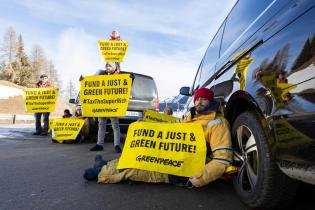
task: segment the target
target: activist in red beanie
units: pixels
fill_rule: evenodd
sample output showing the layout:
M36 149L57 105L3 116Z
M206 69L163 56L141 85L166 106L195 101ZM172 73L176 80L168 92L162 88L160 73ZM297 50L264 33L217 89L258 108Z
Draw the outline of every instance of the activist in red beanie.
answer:
M210 89L202 87L203 88L200 88L195 92L194 97L194 102L200 98L200 97L203 98L210 100L208 101L213 101L214 97L214 92Z

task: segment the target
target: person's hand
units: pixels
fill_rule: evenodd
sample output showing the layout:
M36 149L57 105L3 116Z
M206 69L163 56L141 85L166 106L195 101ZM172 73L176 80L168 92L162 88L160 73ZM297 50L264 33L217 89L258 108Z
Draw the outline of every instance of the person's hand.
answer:
M196 176L193 176L189 178L189 180L194 187L201 187L202 186L200 181L198 180Z
M82 74L79 79L79 81L82 81L84 78Z

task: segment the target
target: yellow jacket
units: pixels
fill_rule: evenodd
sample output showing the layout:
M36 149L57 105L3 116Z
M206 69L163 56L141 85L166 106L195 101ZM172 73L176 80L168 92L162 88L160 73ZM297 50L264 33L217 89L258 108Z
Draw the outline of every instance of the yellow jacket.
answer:
M78 119L83 119L85 120L84 123L83 127L81 128L80 133L81 135L87 137L90 133L90 123L88 118L80 116L74 116L76 117L72 117Z
M224 174L226 167L232 163L232 155L233 157L231 138L230 130L228 121L224 118L220 116L215 112L210 112L207 114L202 115L198 114L193 117L192 119L190 113L183 121L187 123L194 122L200 122L202 125L204 131L206 142L210 145L212 153L209 162L208 160L202 172L196 176L203 186L219 178Z

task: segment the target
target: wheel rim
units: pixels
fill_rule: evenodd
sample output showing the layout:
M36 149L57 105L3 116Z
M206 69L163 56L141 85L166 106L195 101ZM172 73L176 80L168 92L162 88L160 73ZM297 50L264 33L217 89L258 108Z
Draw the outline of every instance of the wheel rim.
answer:
M237 144L234 153L234 160L235 164L239 167L239 171L236 176L236 181L238 186L240 186L242 190L248 192L252 192L255 188L257 182L259 161L258 160L258 152L256 144L256 140L253 134L247 126L243 125L238 127L236 131L236 136Z

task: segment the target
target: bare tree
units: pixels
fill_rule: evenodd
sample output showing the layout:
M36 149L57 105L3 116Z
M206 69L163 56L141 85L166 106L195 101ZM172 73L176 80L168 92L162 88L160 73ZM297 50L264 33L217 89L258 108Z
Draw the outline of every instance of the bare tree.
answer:
M0 78L23 86L30 87L34 87L40 75L46 73L54 85L60 89L61 85L61 82L58 77L57 72L52 61L48 62L44 52L42 48L38 45L34 46L31 54L31 58L27 55L24 49L24 43L21 35L17 38L15 30L11 26L6 32L4 36L4 41L2 45L0 45Z
M58 87L60 90L61 88L61 80L60 82L59 77L56 69L52 61L50 60L48 63L47 74L49 78L50 81L52 82L53 86Z
M48 63L43 50L39 45L35 45L33 48L32 52L31 63L32 76L31 78L33 82L36 82L41 74L46 73L48 65Z
M15 30L11 27L9 27L4 36L4 41L1 47L0 52L0 57L1 59L4 63L5 64L2 70L1 74L1 78L6 79L12 82L14 82L16 78L16 73L13 67L12 68L12 64L15 60L15 58L17 50L17 39Z
M78 91L73 82L74 81L69 80L67 85L63 93L63 97L66 103L67 102L69 101L69 99L74 98L76 98L78 94Z

